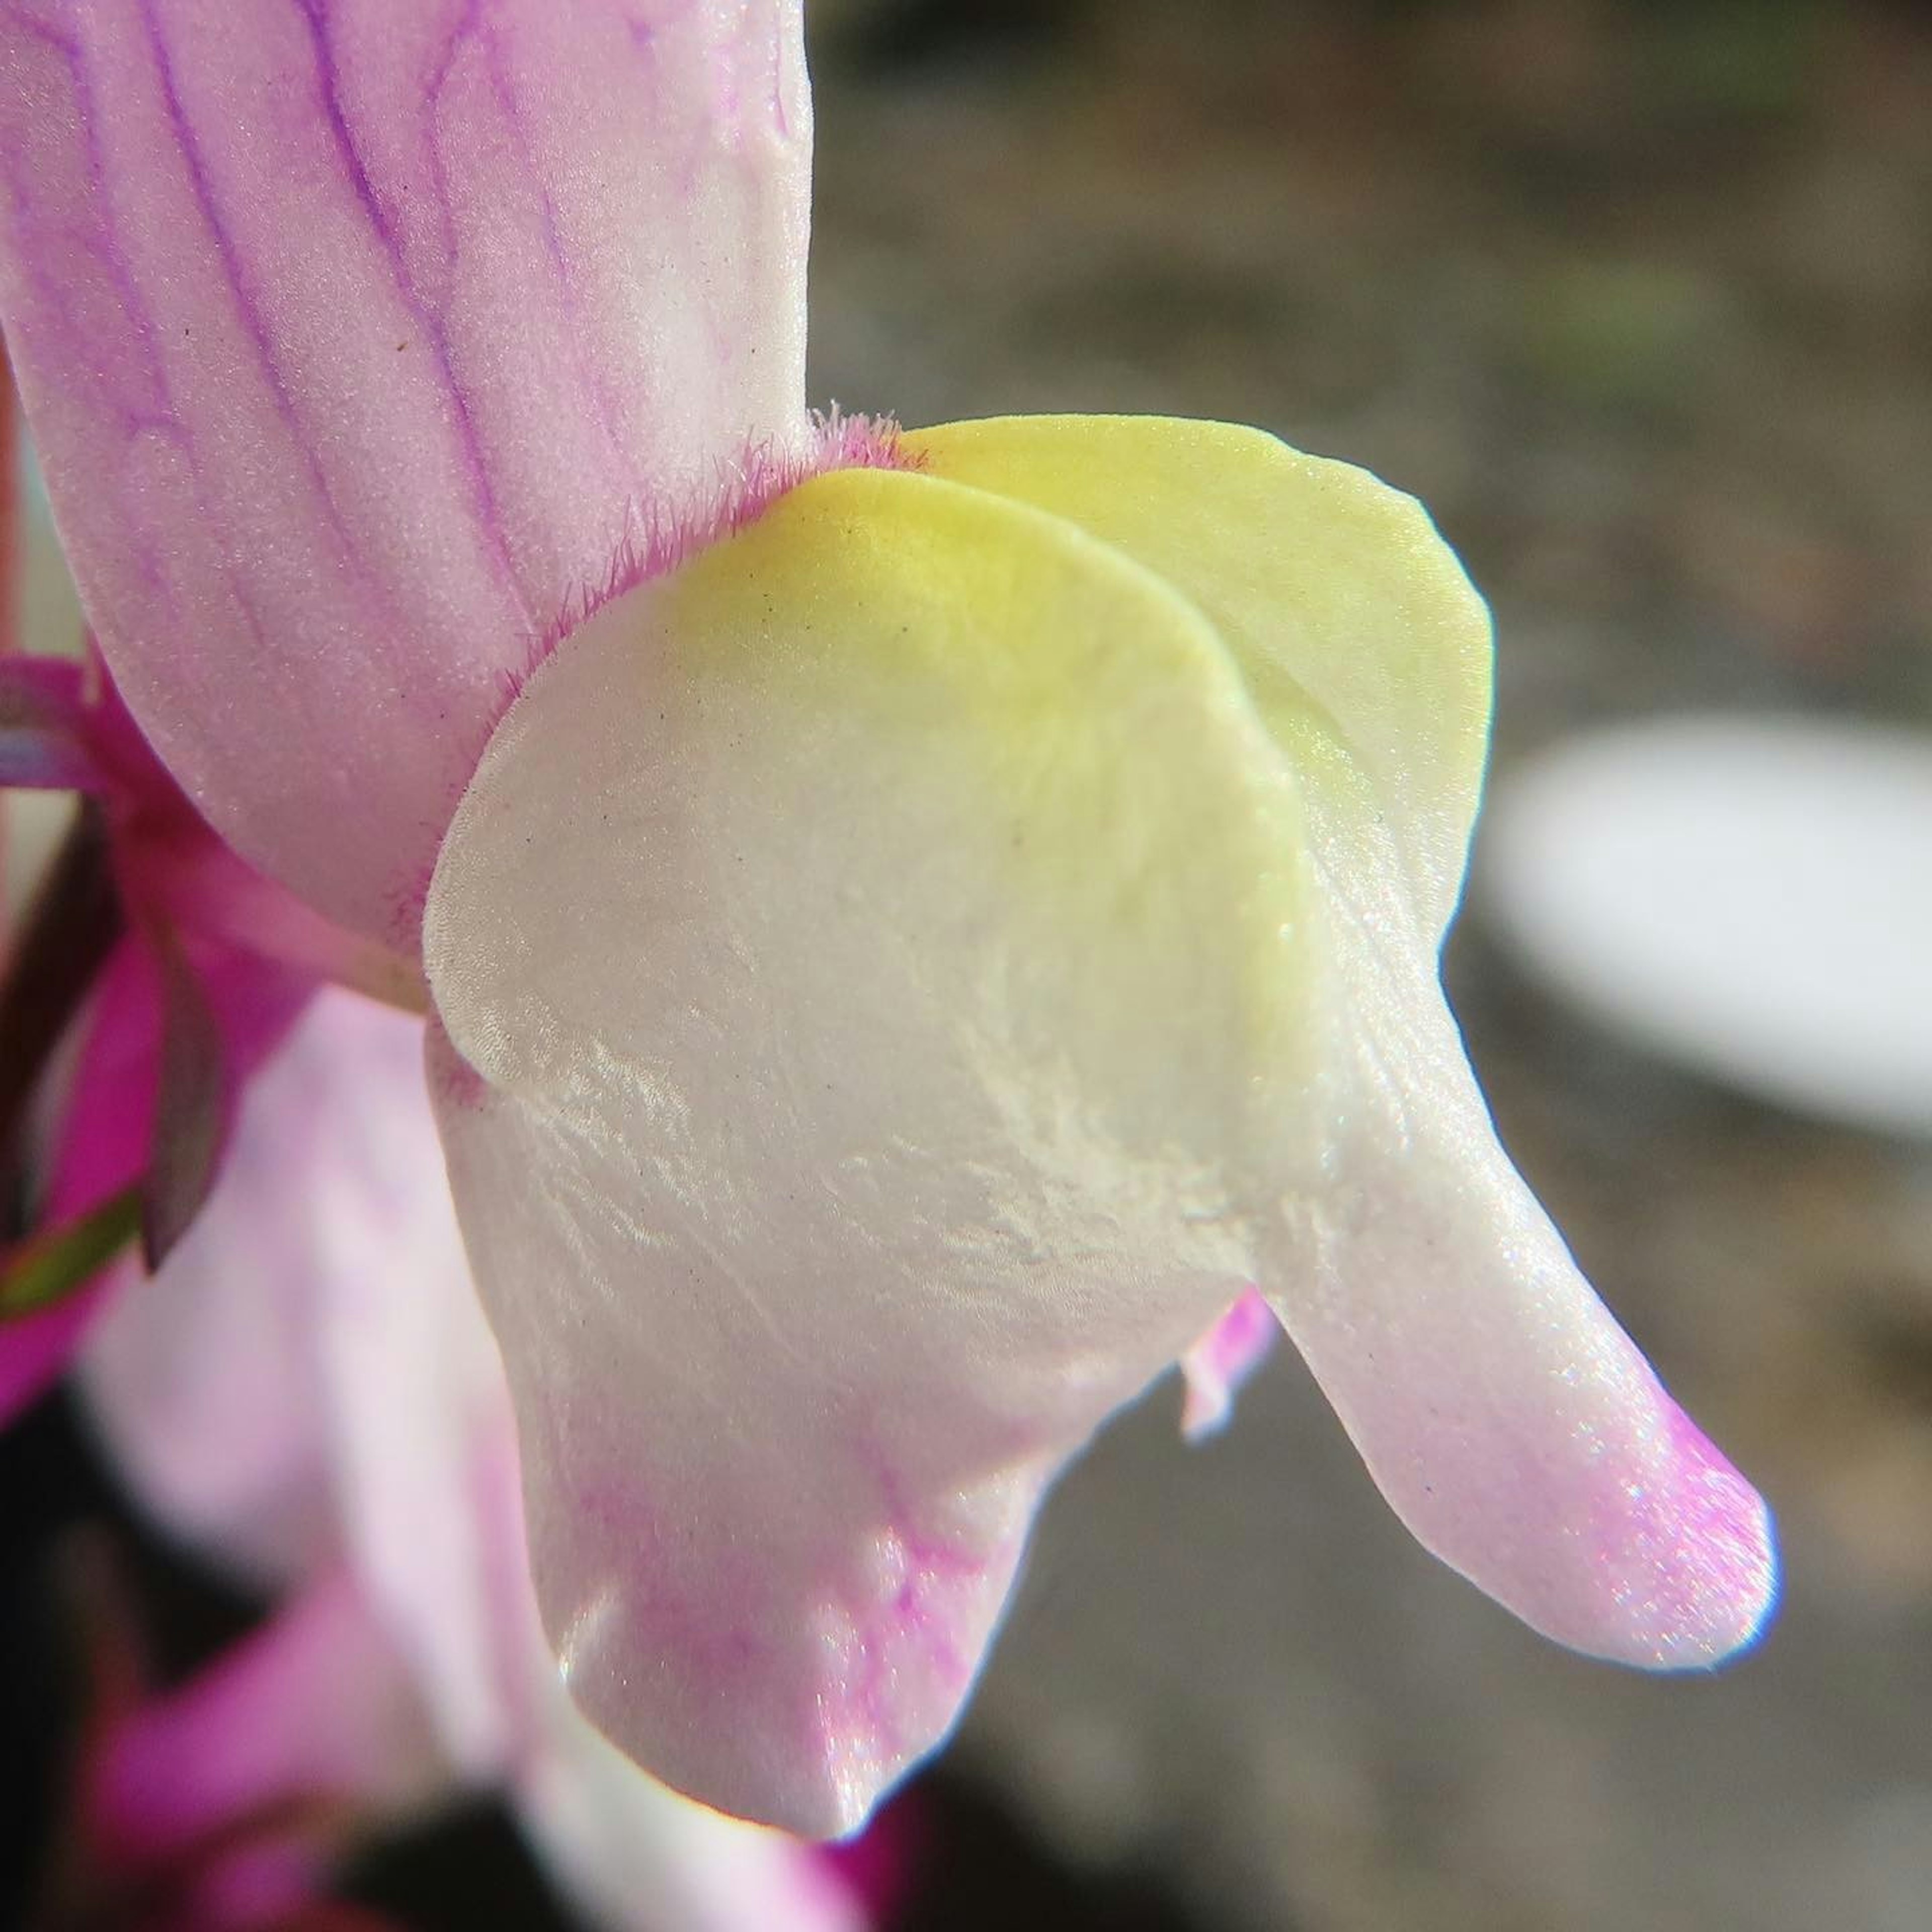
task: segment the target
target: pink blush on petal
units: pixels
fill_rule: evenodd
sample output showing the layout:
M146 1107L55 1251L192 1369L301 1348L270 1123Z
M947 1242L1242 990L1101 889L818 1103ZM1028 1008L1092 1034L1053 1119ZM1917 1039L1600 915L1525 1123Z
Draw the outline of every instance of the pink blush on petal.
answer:
M1621 1491L1631 1508L1600 1525L1605 1574L1627 1576L1630 1545L1640 1538L1655 1547L1652 1595L1639 1602L1626 1584L1614 1586L1633 1630L1654 1645L1656 1664L1663 1668L1703 1668L1729 1659L1760 1640L1778 1599L1778 1568L1771 1515L1762 1498L1683 1410L1659 1389L1660 1426L1666 1447L1667 1476L1648 1488L1635 1477Z
M1224 1426L1232 1415L1234 1396L1270 1352L1281 1330L1274 1312L1259 1291L1251 1288L1232 1304L1217 1322L1180 1360L1186 1390L1181 1430L1189 1442L1199 1441Z
M578 1491L577 1534L592 1515L622 1529L602 1544L612 1556L602 1574L580 1591L575 1613L552 1633L563 1679L588 1716L676 1788L727 1812L744 1807L743 1784L778 1792L789 1828L832 1838L860 1828L880 1789L932 1748L956 1720L1007 1593L1030 1511L1005 1512L983 1550L969 1534L953 1540L894 1519L889 1490L881 1492L882 1520L863 1529L847 1516L801 1548L782 1524L748 1522L736 1540L699 1538L662 1502L641 1492L644 1478L622 1476ZM640 1654L653 1659L648 1734L638 1730L641 1687L622 1661Z
M835 1784L857 1792L861 1805L910 1762L934 1747L928 1724L907 1725L899 1706L909 1678L956 1708L963 1704L980 1665L987 1627L1018 1560L1022 1537L1015 1534L989 1556L981 1556L888 1526L874 1540L881 1592L856 1612L829 1607L820 1612L819 1630L833 1667L819 1702L820 1744ZM990 1613L985 1602L989 1588L997 1594Z
M116 1861L137 1868L200 1845L250 1817L319 1798L401 1804L428 1794L436 1786L435 1750L399 1658L347 1574L328 1573L188 1682L141 1707L116 1730L92 1770L90 1807L102 1844Z

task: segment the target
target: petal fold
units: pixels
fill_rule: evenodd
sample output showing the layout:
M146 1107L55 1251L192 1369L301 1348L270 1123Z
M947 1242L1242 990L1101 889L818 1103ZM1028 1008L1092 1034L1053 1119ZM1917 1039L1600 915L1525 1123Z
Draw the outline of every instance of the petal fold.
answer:
M89 616L134 714L197 803L240 851L338 920L390 938L407 938L446 818L512 680L560 614L609 575L614 558L701 517L757 451L802 440L802 300L810 130L796 0L698 8L658 0L270 0L238 9L225 0L10 0L0 11L0 314L60 528Z
M1120 548L1196 604L1216 628L1275 737L1294 755L1303 783L1318 782L1338 748L1368 784L1395 837L1416 902L1439 936L1457 904L1483 775L1492 698L1489 614L1421 505L1355 466L1302 453L1262 431L1234 424L1153 417L1035 417L965 422L908 434L903 446L933 474L1035 505Z

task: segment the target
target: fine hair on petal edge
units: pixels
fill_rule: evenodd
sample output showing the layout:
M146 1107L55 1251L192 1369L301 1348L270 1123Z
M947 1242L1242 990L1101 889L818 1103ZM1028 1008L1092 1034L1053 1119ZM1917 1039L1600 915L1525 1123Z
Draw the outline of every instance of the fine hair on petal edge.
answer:
M754 523L779 498L813 476L845 468L918 470L925 459L905 447L896 418L846 413L835 402L827 412L812 412L810 435L798 450L780 450L770 436L752 444L735 462L718 461L709 490L674 511L632 508L626 535L601 580L581 586L532 642L528 662L521 671L506 674L508 705L560 644L607 605L646 581L669 574L702 550Z
M922 470L926 458L904 444L902 426L895 417L844 412L835 401L826 411L811 412L808 434L798 448L780 450L770 436L749 443L736 460L718 460L709 488L692 495L676 510L632 505L625 518L626 532L602 576L567 596L556 616L530 638L524 664L500 672L501 696L478 733L466 767L472 776L492 736L532 677L563 642L608 604L646 582L668 574L703 550L754 523L783 495L814 476L842 469ZM415 928L427 901L434 866L393 896L393 922L398 930Z

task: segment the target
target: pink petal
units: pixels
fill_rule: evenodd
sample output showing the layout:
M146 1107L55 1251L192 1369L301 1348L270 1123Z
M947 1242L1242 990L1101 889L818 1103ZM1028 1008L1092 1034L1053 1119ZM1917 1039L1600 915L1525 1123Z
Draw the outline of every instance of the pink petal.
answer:
M322 1390L324 1430L341 1531L373 1607L410 1664L452 1762L472 1779L494 1778L536 1748L542 1736L542 1650L530 1599L512 1419L497 1349L476 1301L422 1076L422 1024L347 994L322 994L256 1112L262 1139L285 1154L272 1210L310 1258L290 1281L303 1324L302 1343ZM305 1159L296 1153L302 1119L314 1122L317 1139Z
M565 608L609 574L614 555L699 513L758 446L802 440L803 278L810 128L796 0L716 8L656 0L296 0L237 8L227 0L13 0L0 11L0 310L64 538L88 613L136 715L200 806L243 853L346 924L406 935L443 826L513 677Z
M506 1413L486 1330L465 1356L448 1344L450 1301L471 1293L421 1082L421 1024L346 994L328 992L269 1058L245 1090L230 1156L207 1208L155 1278L131 1284L92 1340L86 1375L100 1424L136 1487L164 1521L248 1568L285 1568L291 1551L314 1552L318 1516L332 1544L344 1514L380 1585L393 1564L427 1584L440 1625L404 1648L432 1654L447 1673L495 1670L467 1657L488 1640L442 1610L478 1603L468 1495L470 1449L457 1364L497 1378L492 1424ZM365 1414L389 1422L372 1442ZM76 1126L77 1150L100 1146Z
M113 1296L88 1340L84 1369L98 1426L146 1506L179 1535L211 1546L256 1578L278 1578L306 1566L330 1540L320 1391L303 1337L302 1305L286 1285L310 1264L302 1219L283 1217L290 1194L304 1189L315 1134L267 1140L247 1129L266 1093L273 1105L284 1051L246 1092L242 1119L211 1200L158 1274L148 1280L130 1258L112 1282ZM53 1190L55 1202L82 1205L140 1172L154 1090L160 1000L155 970L146 950L131 940L109 970L70 1106ZM238 968L232 977L245 988L256 976Z
M67 1296L55 1305L0 1324L0 1426L3 1426L46 1391L62 1375L98 1311L98 1303L111 1284L105 1276Z
M141 937L123 938L103 971L84 1022L79 1062L62 1108L41 1219L52 1226L86 1214L141 1180L148 1165L155 1112L163 1014L160 982L152 952ZM308 992L299 978L220 944L196 942L188 962L202 980L221 1036L230 1078L241 1082L289 1025ZM0 1419L25 1406L62 1374L111 1294L139 1274L130 1262L39 1314L0 1326Z
M1216 1432L1230 1419L1235 1394L1269 1354L1281 1330L1270 1306L1257 1289L1247 1290L1180 1360L1186 1391L1182 1425L1184 1434L1192 1442Z
M99 1770L95 1804L103 1834L128 1857L148 1858L188 1847L257 1812L320 1798L402 1804L425 1796L437 1777L433 1746L395 1654L367 1612L352 1576L332 1573L196 1677L139 1713L118 1731Z
M143 1170L147 1130L152 1114L159 1005L152 962L135 941L121 940L95 987L80 1062L56 1151L44 1219L51 1226L86 1212L139 1180ZM0 1328L0 1418L39 1395L62 1373L109 1294L128 1276L119 1268L49 1310Z

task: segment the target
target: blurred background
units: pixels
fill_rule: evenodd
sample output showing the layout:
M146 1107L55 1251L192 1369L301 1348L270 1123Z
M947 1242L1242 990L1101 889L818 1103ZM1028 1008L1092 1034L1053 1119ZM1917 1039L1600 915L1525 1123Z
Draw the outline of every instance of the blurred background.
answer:
M1932 23L1878 0L1510 0L1493 4L1234 0L810 0L820 136L813 320L813 398L925 422L1014 410L1144 410L1238 418L1367 466L1426 502L1496 609L1500 650L1496 775L1580 727L1695 707L1932 718ZM1000 1925L1201 1932L1922 1932L1932 1925L1932 1148L1774 1113L1626 1046L1521 978L1484 920L1480 837L1472 904L1450 948L1450 984L1507 1144L1666 1382L1773 1500L1789 1573L1783 1612L1760 1652L1713 1679L1652 1681L1558 1653L1424 1556L1387 1514L1292 1353L1277 1350L1220 1438L1184 1449L1173 1388L1117 1424L1061 1488L963 1734L903 1806L904 1928ZM478 1814L390 1851L361 1884L420 1927L556 1924L504 1828ZM8 1490L34 1536L103 1504L57 1406L9 1447Z

